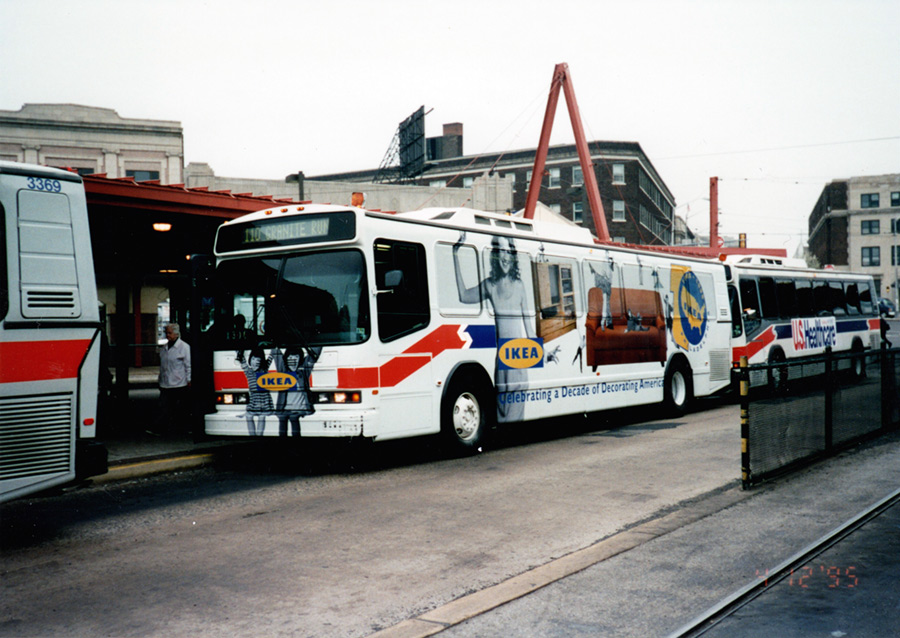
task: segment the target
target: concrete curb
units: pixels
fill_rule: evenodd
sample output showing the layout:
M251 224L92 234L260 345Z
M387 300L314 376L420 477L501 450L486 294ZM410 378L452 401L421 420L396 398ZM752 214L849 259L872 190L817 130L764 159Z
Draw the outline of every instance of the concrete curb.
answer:
M691 506L681 508L600 541L592 545L510 578L497 584L449 602L437 608L374 633L368 638L426 638L498 607L622 553L739 503L755 494L734 487L714 492Z
M103 484L128 479L138 478L163 473L196 468L212 463L215 458L215 454L210 452L139 461L110 466L109 471L105 474L90 478L94 484Z

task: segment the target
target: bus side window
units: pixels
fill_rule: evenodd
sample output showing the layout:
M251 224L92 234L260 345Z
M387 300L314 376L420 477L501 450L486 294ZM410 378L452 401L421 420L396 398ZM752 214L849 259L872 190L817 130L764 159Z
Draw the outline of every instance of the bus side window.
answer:
M482 302L479 283L482 279L477 252L473 246L465 244L457 245L439 242L434 247L437 304L443 316L478 316L482 310ZM464 290L471 290L471 294L460 294L460 286Z
M379 334L382 341L389 341L423 328L427 326L430 320L430 308L428 292L426 262L424 245L411 243L381 239L374 241L375 270Z
M728 285L728 292L732 318L732 338L740 337L743 332L743 327L741 315L741 309L737 289L732 285Z
M813 300L813 296L811 282L799 280L795 282L797 305L797 317L811 317L816 315L815 306Z
M830 286L831 311L836 316L843 316L847 314L846 299L844 289L841 282L831 282L829 288Z
M817 316L827 316L831 314L832 308L831 291L828 282L819 282L814 284L813 291L814 310Z
M0 320L5 319L9 306L9 286L7 270L6 239L6 226L7 222L5 209L0 202Z
M860 293L860 302L862 313L866 315L872 315L877 313L877 309L874 303L875 296L873 286L871 282L863 287Z
M862 312L857 283L845 283L845 293L847 306L847 310L850 315L858 315Z
M757 289L757 283L755 279L751 278L741 278L739 286L742 316L745 328L749 336L759 328L761 323L760 316L760 304Z
M767 319L778 319L779 313L775 281L769 277L761 277L758 282L758 286L760 301L761 317Z
M776 289L781 319L789 319L798 316L798 304L796 291L794 282L791 280L778 280L776 283Z

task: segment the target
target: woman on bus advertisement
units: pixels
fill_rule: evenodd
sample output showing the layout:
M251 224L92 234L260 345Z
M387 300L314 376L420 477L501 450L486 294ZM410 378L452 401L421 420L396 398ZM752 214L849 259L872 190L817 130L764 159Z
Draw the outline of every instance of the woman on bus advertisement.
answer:
M536 340L536 331L529 321L526 289L520 275L517 251L513 238L494 236L491 241L491 246L489 275L474 287L466 287L457 253L466 239L463 231L453 248L454 270L460 302L476 304L483 298L488 299L494 311L496 336L498 348L508 341L518 339ZM495 364L495 385L501 394L497 402L498 422L513 422L522 420L524 413L524 403L506 403L501 393L511 393L528 388L528 373L526 369L510 367L504 364L498 355Z
M237 360L241 365L248 383L249 393L249 399L245 416L250 436L262 436L264 432L266 416L274 413L274 407L270 392L259 387L258 379L266 373L272 360L266 358L262 349L254 348L250 352L246 361L243 350L237 351Z

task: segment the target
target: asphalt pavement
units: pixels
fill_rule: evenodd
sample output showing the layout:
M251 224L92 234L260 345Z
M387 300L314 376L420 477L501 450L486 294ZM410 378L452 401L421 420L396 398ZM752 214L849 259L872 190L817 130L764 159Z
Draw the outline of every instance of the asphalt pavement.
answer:
M847 477L854 475L853 463L866 464L862 472L879 478L877 485L857 488L838 483L828 488L816 480L788 478L760 490L760 499L732 489L714 497L720 501L692 505L713 508L708 512L697 510L696 520L666 528L667 516L685 516L688 512L675 512L598 544L555 560L487 590L470 595L381 632L382 636L477 635L507 635L588 636L607 635L609 617L619 612L609 593L609 583L640 579L641 554L652 550L673 552L673 572L683 571L692 553L715 550L706 540L720 533L750 532L756 524L758 537L748 534L748 543L774 541L773 533L789 537L781 522L769 529L768 522L794 519L805 521L826 511L835 527L900 485L900 473L889 470L900 465L900 437L890 434L885 442L872 444L876 452L846 453L840 460L826 460L812 471L830 475L827 464L840 462ZM892 508L786 581L781 582L709 635L757 636L777 634L788 635L880 636L900 635L900 587L894 577L900 568L899 508ZM130 479L163 472L178 471L213 463L217 455L247 442L211 441L187 433L159 435L149 433L158 425L158 391L150 380L155 370L137 371L129 397L128 413L104 430L100 438L109 451L109 473L92 479L96 483ZM632 596L648 596L648 604L665 602L665 587L697 586L696 582L669 575L651 590L628 588ZM734 591L710 592L697 589L708 600L727 599ZM675 564L677 554L686 556L684 566ZM771 563L759 563L761 578ZM826 498L830 489L838 499Z

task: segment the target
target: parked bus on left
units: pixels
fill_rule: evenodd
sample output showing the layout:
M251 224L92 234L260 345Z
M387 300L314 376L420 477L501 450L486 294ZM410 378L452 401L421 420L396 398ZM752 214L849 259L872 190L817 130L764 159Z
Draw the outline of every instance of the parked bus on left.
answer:
M96 442L101 339L101 327L84 187L81 177L73 172L33 165L0 161L0 501L9 500L106 472L107 454L104 447Z

